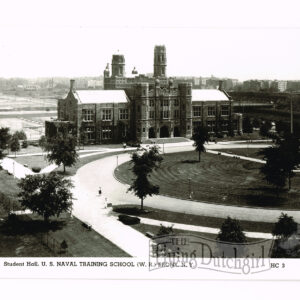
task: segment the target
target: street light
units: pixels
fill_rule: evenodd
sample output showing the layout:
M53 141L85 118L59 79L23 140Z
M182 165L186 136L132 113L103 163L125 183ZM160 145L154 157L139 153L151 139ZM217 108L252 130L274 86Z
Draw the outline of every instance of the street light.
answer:
M192 195L191 186L191 179L189 176L188 180L189 186L189 199L192 199Z
M116 157L117 165L117 169L118 167L118 154Z

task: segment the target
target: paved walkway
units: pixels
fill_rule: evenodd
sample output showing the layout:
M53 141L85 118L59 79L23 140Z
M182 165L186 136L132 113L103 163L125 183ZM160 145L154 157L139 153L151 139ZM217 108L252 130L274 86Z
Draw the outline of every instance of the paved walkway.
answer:
M300 222L300 211L291 210L271 209L256 208L229 206L184 200L176 199L171 197L156 195L156 196L145 198L145 205L155 208L177 212L207 216L225 218L228 216L242 220L265 222L276 222L282 211L294 217L296 222ZM114 205L123 204L140 204L140 200L131 193L127 193L128 185L122 184L114 178L113 173L116 166L116 156L111 156L90 163L80 168L76 174L79 180L78 183L82 188L93 191L97 193L98 186L101 185L103 191L108 198ZM121 164L131 159L129 154L123 154L118 156L118 163Z
M73 177L75 187L73 191L74 196L77 200L73 200L73 215L82 221L89 223L93 229L133 257L137 257L146 259L149 255L149 240L146 236L130 227L123 224L115 218L111 217L108 209L104 209L106 193L101 198L98 194L99 182L99 178L102 178L106 176L106 170L104 169L93 168L91 172L89 167L85 170L90 174L82 176L86 171L81 172Z
M199 233L205 233L218 234L220 230L220 228L215 228L200 226L191 225L178 223L163 221L146 218L139 217L141 223L149 225L158 226L162 225L166 227L172 226L175 229L181 230L192 231ZM251 232L244 231L245 235L250 238L268 239L272 239L273 237L271 233Z

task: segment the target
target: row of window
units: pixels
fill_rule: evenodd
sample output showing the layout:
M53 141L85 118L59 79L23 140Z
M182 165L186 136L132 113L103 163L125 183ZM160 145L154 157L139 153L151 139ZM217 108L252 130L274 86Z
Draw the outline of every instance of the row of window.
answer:
M165 99L160 102L160 106L168 107L170 105L170 101L167 99ZM152 107L154 106L154 100L152 99L150 100L149 101L149 106ZM174 101L174 106L179 106L179 101L180 100L176 99Z
M166 110L162 111L160 111L160 118L163 119L168 119L170 115L170 111ZM155 117L155 111L151 111L153 110L149 111L149 119L154 119ZM174 118L179 118L179 110L175 110L174 113Z
M82 110L82 119L85 121L94 121L94 118L95 114L94 110ZM102 112L102 120L104 120L108 121L112 120L112 109L103 109ZM128 120L129 118L129 114L128 109L119 109L119 119L122 120ZM201 117L202 110L202 106L193 106L193 117ZM216 107L214 106L208 106L207 113L208 116L215 116L216 114ZM221 115L224 116L228 116L229 114L229 107L227 106L221 106ZM162 118L169 118L169 111L164 110L160 112L161 119ZM149 117L150 119L154 119L155 113L152 109L149 112ZM179 110L174 110L174 118L179 118ZM167 104L164 103L164 106L167 106Z
M85 121L94 121L95 112L92 110L85 109L83 110L82 111L82 119ZM112 120L112 109L103 109L102 112L102 120L104 120L108 121ZM119 109L119 119L122 120L128 120L129 118L129 114L128 109Z
M193 116L196 117L201 117L202 107L200 106L193 106ZM216 114L216 107L214 106L208 106L207 113L208 116L215 116ZM228 116L229 114L229 106L221 106L221 116Z
M206 126L208 127L210 131L214 131L216 127L216 122L214 121L209 120L206 122ZM227 130L228 128L228 121L224 121L220 122L219 126L220 126L222 130ZM193 122L193 128L195 128L201 125L201 122Z

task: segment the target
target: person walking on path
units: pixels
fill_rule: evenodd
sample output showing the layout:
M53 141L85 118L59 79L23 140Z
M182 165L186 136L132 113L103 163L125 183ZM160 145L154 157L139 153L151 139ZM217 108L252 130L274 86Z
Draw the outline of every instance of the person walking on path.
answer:
M98 192L99 196L103 195L102 194L102 190L100 185Z

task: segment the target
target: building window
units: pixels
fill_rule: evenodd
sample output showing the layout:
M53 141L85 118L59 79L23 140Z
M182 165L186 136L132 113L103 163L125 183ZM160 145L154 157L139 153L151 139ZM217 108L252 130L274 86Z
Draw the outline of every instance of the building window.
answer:
M143 132L145 132L145 128L143 128Z
M162 118L164 119L168 119L169 117L169 111L165 110L163 111L162 112Z
M83 109L82 111L82 115L83 121L93 121L94 111L92 110Z
M198 127L201 127L202 123L200 121L197 121L193 122L193 128L194 132Z
M102 113L102 120L111 120L112 118L112 113L111 109L104 109Z
M163 100L163 106L167 107L168 105L169 107L169 100Z
M149 100L149 106L152 107L154 106L154 100Z
M102 130L102 139L106 140L107 139L111 139L112 137L112 132L111 127L103 127Z
M226 121L222 121L221 124L222 131L227 131L228 129L228 122Z
M221 115L224 116L228 116L229 114L229 106L221 106Z
M213 132L215 129L215 121L207 121L207 126L209 130L209 132Z
M215 106L209 106L208 109L208 116L215 116Z
M179 110L175 110L174 113L174 118L179 118Z
M176 99L174 101L174 106L179 106L179 101L180 100Z
M93 127L86 127L85 130L85 132L88 132L86 133L90 132L94 132L95 130L95 128Z
M193 116L196 117L201 117L201 106L193 106Z
M154 119L154 112L155 111L151 110L149 112L149 119Z
M119 119L122 120L128 120L129 116L128 111L128 109L120 109L119 112Z
M137 107L138 114L139 113L140 113L141 108L139 104Z

